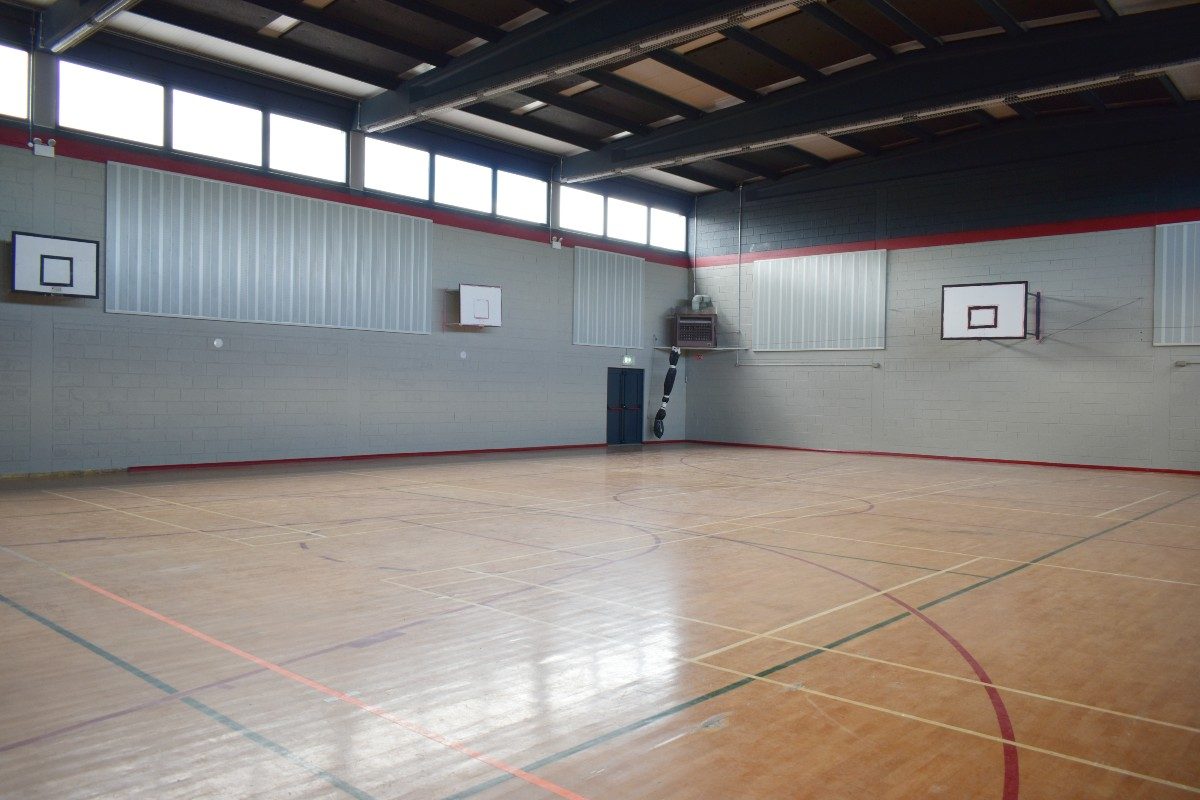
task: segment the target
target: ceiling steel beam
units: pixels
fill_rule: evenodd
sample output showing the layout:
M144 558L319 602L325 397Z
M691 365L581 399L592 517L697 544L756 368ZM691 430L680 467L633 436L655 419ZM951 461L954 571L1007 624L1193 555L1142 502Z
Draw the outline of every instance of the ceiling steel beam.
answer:
M40 33L39 48L55 53L61 53L78 44L100 29L116 14L134 7L140 0L58 0L40 12Z
M715 160L758 177L772 180L776 180L784 176L779 172L762 166L743 157L733 156L727 156Z
M605 70L588 70L580 73L582 77L652 105L671 111L675 115L690 119L700 118L706 114L702 110L675 98Z
M865 0L869 5L911 36L926 48L932 48L942 44L940 39L927 31L903 12L896 8L890 0Z
M477 21L471 18L425 0L386 0L391 4L408 10L425 17L442 23L487 41L497 41L505 35L504 30Z
M875 57L881 61L891 59L894 55L891 49L867 34L824 5L815 4L805 7L809 15Z
M286 0L248 0L253 5L283 15L291 17L301 22L411 58L420 62L438 65L447 63L452 59L444 53L399 40L376 29L341 20L324 11Z
M780 49L740 26L735 26L721 32L728 39L738 43L773 62L790 70L810 81L822 80L826 76L811 65Z
M443 66L410 79L400 87L364 101L359 110L360 127L370 133L406 125L435 112L457 108L592 67L628 60L726 28L775 8L806 3L814 0L656 0L587 0L535 20L495 42L479 47Z
M1200 28L1200 4L1122 17L1110 23L1097 19L1031 30L1020 37L990 37L947 44L934 50L911 51L891 60L838 73L819 82L805 83L769 94L758 101L707 114L703 119L680 122L645 136L628 138L595 151L565 158L562 178L567 181L589 180L647 167L655 167L773 147L810 133L838 134L915 120L922 115L969 109L991 102L1019 102L1024 96L1089 81L1129 77L1140 72L1157 72L1161 67L1200 59L1200 38L1192 33Z
M660 170L699 183L703 184L722 191L735 191L738 187L738 183L710 175L693 166L678 166Z
M632 133L645 134L652 132L653 128L648 125L618 114L614 114L591 106L576 96L568 96L546 89L535 87L528 87L519 93L532 99L594 121L622 129ZM537 110L529 112L536 114Z
M653 53L649 56L657 62L728 94L747 102L758 99L760 95L755 91L699 65L686 57L668 49Z
M1200 103L1190 103L1187 108L1149 108L1107 111L1101 114L1065 115L1033 120L1007 120L999 124L939 138L934 143L912 145L890 149L875 157L862 157L835 163L826 168L789 175L769 185L760 185L746 192L748 201L785 197L800 193L913 178L1035 159L1051 158L1112 149L1152 145L1157 142L1177 140L1190 143L1190 151L1200 155ZM1177 158L1186 154L1172 147L1169 158Z
M1163 74L1158 79L1160 84L1177 106L1185 106L1188 102L1169 75Z
M139 8L138 14L172 25L261 51L376 86L383 87L394 83L398 77L395 73L354 62L281 38L264 36L244 26L196 13L180 7L153 2Z
M1110 21L1115 19L1119 16L1107 0L1092 0L1097 10L1105 20L1109 20Z
M1026 32L1024 26L997 0L975 0L976 4L981 8L1007 32L1011 34L1021 34Z

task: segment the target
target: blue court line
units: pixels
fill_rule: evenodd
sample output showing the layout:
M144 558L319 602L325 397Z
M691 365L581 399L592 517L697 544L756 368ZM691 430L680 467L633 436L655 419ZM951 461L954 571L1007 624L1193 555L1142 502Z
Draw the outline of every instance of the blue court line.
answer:
M181 702L248 740L280 756L320 778L357 800L376 800L373 796L300 757L282 745L241 724L209 706L191 697L181 697ZM5 596L0 593L0 602L127 672L167 694L178 694L177 690L167 683L95 644Z
M557 752L522 767L524 772L532 772L635 731L755 682L759 678L764 678L833 649L912 616L909 612L903 612L827 644L821 649L815 649L746 677L576 745L568 749ZM1075 541L991 577L979 581L918 606L918 610L922 611L996 581L1024 570L1033 565L1178 504L1199 496L1197 492ZM506 782L511 776L504 775L491 779L449 796L443 800L463 800Z

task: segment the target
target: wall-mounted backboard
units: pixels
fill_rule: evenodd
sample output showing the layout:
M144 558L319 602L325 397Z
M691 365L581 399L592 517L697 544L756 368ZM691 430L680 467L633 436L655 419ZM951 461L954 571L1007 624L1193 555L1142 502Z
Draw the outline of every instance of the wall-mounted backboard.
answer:
M1018 282L948 285L942 286L942 339L1024 339L1027 335L1027 320L1028 282Z
M99 243L94 241L19 232L14 232L12 243L13 291L46 295L98 298L98 259Z
M459 324L463 326L500 327L502 322L501 287L491 286L460 284L459 288L460 312Z

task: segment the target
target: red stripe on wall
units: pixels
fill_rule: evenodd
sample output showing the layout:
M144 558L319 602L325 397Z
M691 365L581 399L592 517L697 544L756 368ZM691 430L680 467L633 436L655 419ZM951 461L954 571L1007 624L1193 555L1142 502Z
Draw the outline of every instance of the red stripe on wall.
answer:
M977 243L983 242L1118 230L1200 220L1200 209L1185 209L1173 211L1155 212L1009 227L865 241L766 251L749 252L742 254L740 260L744 263L760 260L787 258L878 249L895 250ZM737 254L697 257L695 267L710 267L734 265L740 261Z
M56 135L56 152L61 156L102 163L111 161L300 196L428 219L439 225L548 244L551 233L549 229L534 229L497 219L480 217L363 194L354 193L332 186L328 187L290 180L280 176L247 172L218 165L178 159L156 153L133 150ZM651 263L689 269L692 263L686 254L668 254L591 237L563 235L563 247L585 246L644 258ZM28 136L24 130L0 125L0 145L28 148Z

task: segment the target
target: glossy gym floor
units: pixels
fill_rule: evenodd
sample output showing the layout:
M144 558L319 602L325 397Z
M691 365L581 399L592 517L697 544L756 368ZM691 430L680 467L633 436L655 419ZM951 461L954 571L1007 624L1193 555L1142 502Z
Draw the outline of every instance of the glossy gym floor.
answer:
M1189 476L670 444L626 452L587 449L489 456L363 460L306 465L173 471L0 483L0 796L7 798L620 798L1047 798L1187 798L1200 792L1200 480Z

